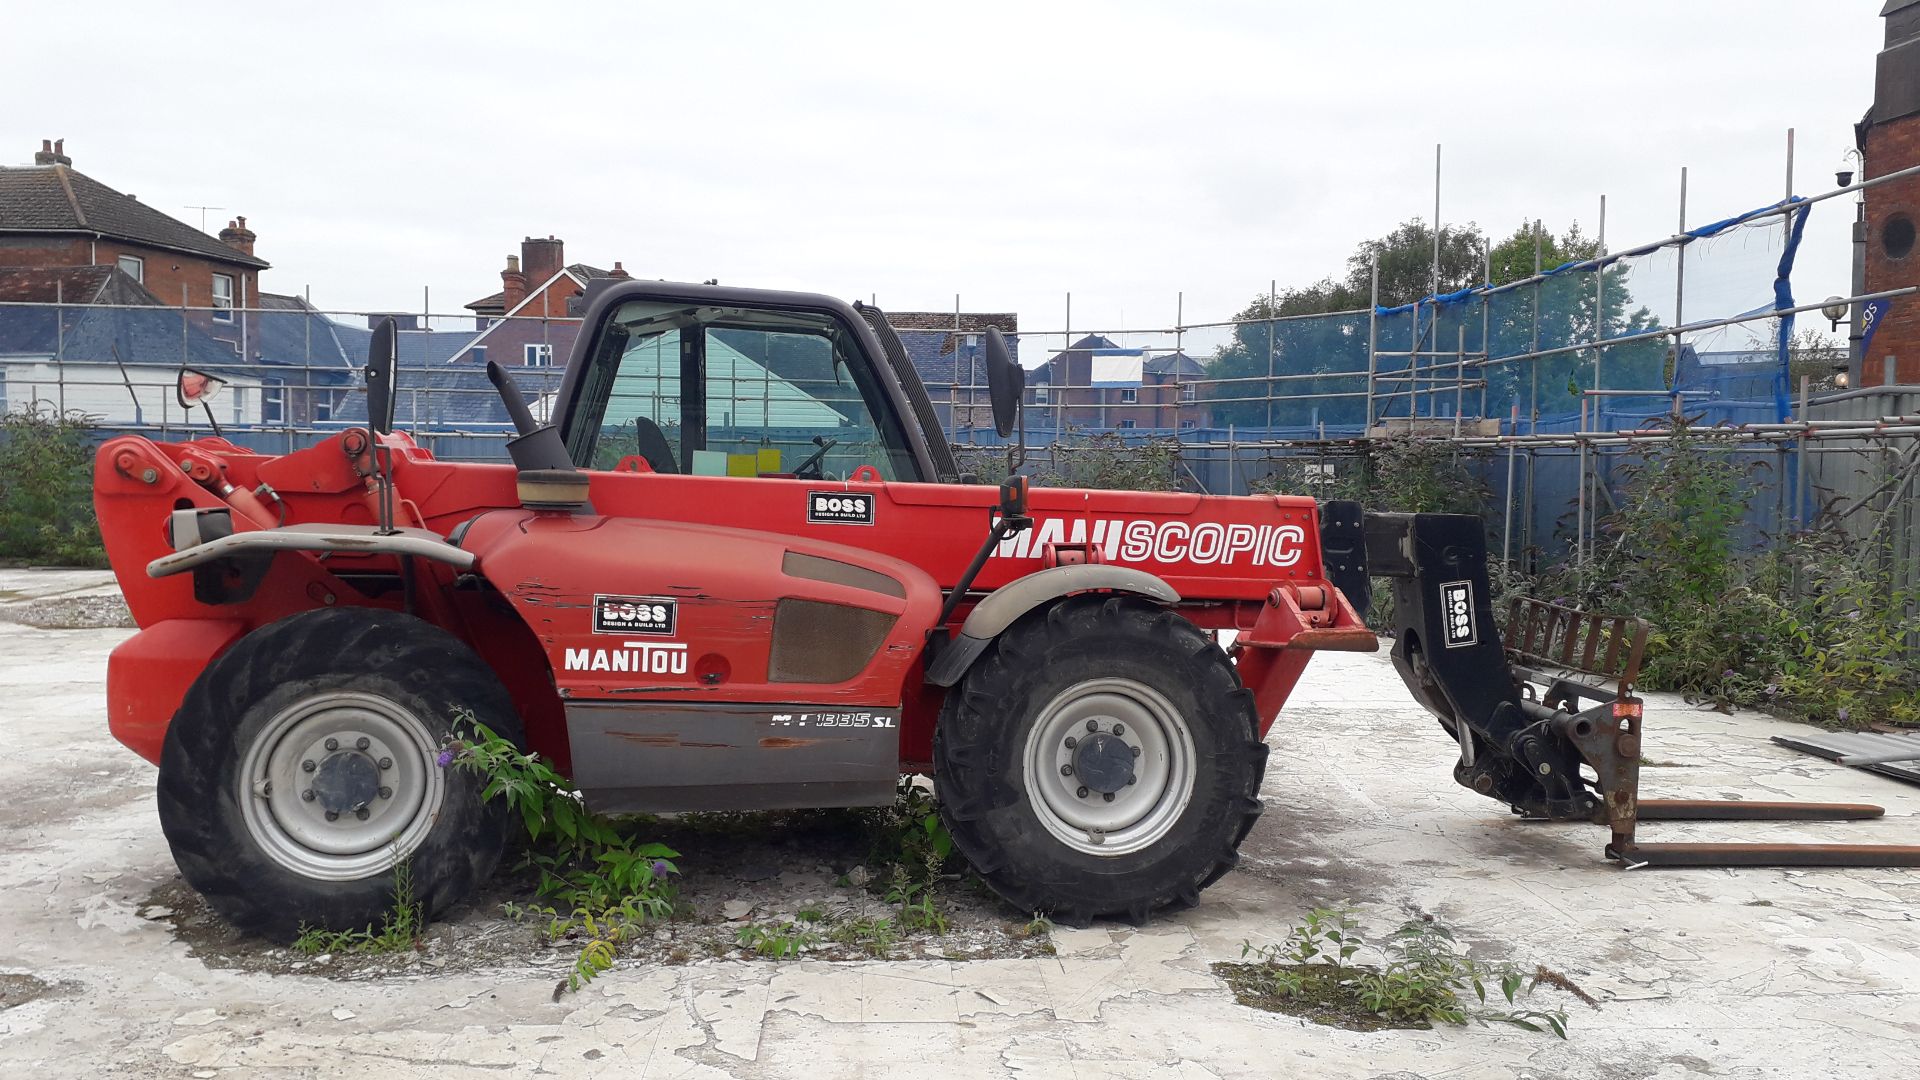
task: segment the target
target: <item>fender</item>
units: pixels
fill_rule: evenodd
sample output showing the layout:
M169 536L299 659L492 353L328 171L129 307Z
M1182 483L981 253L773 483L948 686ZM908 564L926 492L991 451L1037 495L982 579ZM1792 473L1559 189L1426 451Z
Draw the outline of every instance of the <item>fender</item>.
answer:
M1103 591L1130 593L1167 606L1180 603L1180 595L1161 578L1142 570L1105 564L1078 564L1050 568L1022 577L994 591L974 607L955 638L930 662L925 682L949 688L959 680L996 637L1025 614L1049 602L1076 593Z

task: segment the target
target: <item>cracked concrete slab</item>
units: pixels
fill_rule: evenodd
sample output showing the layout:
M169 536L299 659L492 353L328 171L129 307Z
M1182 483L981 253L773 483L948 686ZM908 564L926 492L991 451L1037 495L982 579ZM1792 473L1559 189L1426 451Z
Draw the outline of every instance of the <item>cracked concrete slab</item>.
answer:
M154 889L176 877L152 807L153 771L106 735L102 686L106 654L126 630L39 630L0 621L0 823L0 978L60 991L19 995L0 1008L0 1075L71 1077L732 1077L1322 1077L1880 1078L1914 1074L1912 1047L1920 1034L1920 876L1905 870L1697 870L1624 872L1599 857L1604 835L1593 826L1521 824L1450 781L1450 746L1379 656L1317 657L1274 734L1265 805L1240 867L1205 894L1198 908L1139 927L1058 928L1055 956L972 961L655 963L631 959L580 992L553 1001L553 971L507 955L487 971L438 976L425 969L349 983L309 973L269 975L206 966L142 907ZM1602 1002L1597 1012L1563 996L1572 1023L1570 1041L1487 1027L1358 1033L1243 1009L1208 965L1239 958L1243 941L1272 942L1309 907L1346 900L1380 932L1421 911L1448 923L1476 952L1559 969ZM1773 747L1768 737L1795 727L1760 715L1703 713L1668 695L1653 695L1646 722L1648 796L1734 796L1882 802L1885 820L1847 824L1660 823L1647 838L1920 843L1920 791ZM112 590L104 575L0 571L0 605Z

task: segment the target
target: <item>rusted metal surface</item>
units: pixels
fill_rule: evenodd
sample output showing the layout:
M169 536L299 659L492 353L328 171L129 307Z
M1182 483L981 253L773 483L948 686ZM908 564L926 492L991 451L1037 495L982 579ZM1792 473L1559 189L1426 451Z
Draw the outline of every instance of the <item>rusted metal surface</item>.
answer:
M1884 807L1870 804L1661 799L1638 800L1638 818L1643 821L1717 820L1728 821L1829 821L1874 819L1885 815Z
M1630 869L1647 867L1920 867L1920 846L1881 845L1715 843L1652 843L1627 846L1622 849L1609 848L1609 855L1619 859Z
M1603 616L1525 596L1512 600L1508 615L1506 648L1510 658L1517 663L1587 675L1615 683L1621 693L1626 693L1636 681L1643 657L1649 627L1644 620L1625 616Z
M1639 843L1636 830L1641 821L1842 821L1875 819L1884 815L1884 808L1870 804L1856 804L1639 798L1641 705L1637 699L1625 698L1587 710L1559 725L1594 770L1604 799L1600 819L1612 832L1605 854L1628 868L1750 866L1849 867L1920 866L1920 846L1884 845L1717 843Z

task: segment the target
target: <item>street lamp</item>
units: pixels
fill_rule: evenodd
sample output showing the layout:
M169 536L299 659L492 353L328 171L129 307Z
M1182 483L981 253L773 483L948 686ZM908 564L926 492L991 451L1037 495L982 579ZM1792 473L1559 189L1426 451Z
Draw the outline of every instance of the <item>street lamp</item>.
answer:
M1839 322L1849 316L1851 306L1847 301L1838 296L1829 296L1820 310L1822 314L1830 320L1830 330L1837 331Z

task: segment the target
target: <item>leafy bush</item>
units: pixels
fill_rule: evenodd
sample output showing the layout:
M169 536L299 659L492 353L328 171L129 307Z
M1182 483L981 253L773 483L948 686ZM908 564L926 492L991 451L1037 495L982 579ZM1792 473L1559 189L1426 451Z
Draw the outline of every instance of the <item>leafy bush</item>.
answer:
M39 401L0 416L0 507L0 558L64 565L97 567L107 565L91 496L92 455L91 418L77 411L59 414Z
M1030 449L1024 471L1034 486L1120 490L1181 491L1179 443L1170 439L1150 439L1130 442L1116 431L1060 438L1051 447ZM1006 473L1007 448L955 445L956 460L962 473L974 475L983 482L997 483Z
M1279 944L1243 943L1242 956L1256 959L1250 973L1243 967L1225 973L1240 992L1251 982L1257 991L1277 1000L1280 1011L1291 1011L1289 1001L1305 1006L1302 1013L1322 1022L1352 1020L1355 1011L1395 1024L1425 1026L1438 1022L1464 1025L1471 1020L1512 1025L1530 1031L1548 1030L1565 1039L1567 1019L1565 1010L1522 1008L1518 1003L1542 983L1568 990L1593 1003L1563 976L1540 967L1530 974L1512 963L1480 961L1460 951L1453 932L1428 917L1407 921L1379 947L1380 964L1356 963L1354 957L1369 947L1352 912L1344 908L1320 908L1309 912ZM1507 1007L1488 1006L1488 986L1496 986Z
M1750 504L1752 467L1738 463L1733 434L1675 423L1671 440L1621 467L1622 500L1618 510L1599 519L1593 560L1583 573L1566 567L1532 584L1533 593L1604 613L1639 615L1652 624L1641 685L1677 691L1711 705L1767 707L1799 719L1844 726L1871 722L1920 725L1920 660L1907 645L1920 595L1897 585L1876 544L1847 537L1831 519L1777 540L1769 552L1741 552L1736 532Z
M439 754L439 765L473 769L488 778L482 798L503 798L519 816L530 842L521 867L538 872L537 895L554 903L526 909L548 917L547 936L584 941L566 988L576 989L612 966L619 948L643 924L672 914L677 852L659 844L641 843L618 830L611 820L588 811L574 785L537 754L523 752L468 715L456 724L457 738Z

